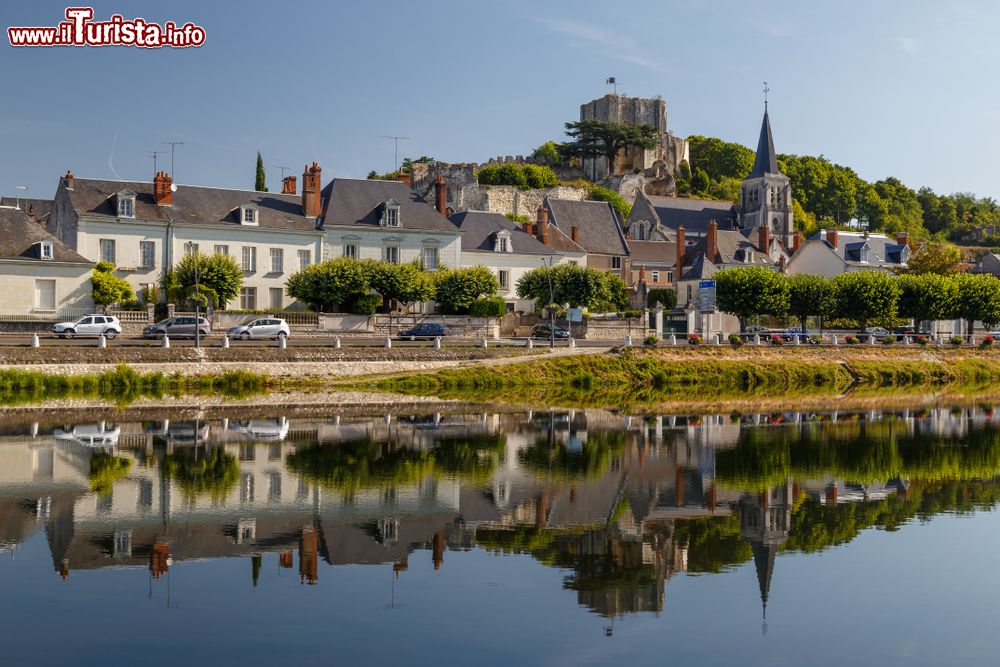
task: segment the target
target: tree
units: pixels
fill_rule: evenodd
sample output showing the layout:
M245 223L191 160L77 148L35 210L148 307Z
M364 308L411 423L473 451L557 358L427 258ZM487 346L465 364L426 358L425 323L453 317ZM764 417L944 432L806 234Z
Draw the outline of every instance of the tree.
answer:
M413 165L418 164L430 164L436 162L435 158L427 156L422 156L416 159L404 158L402 161L399 171L405 174L413 174Z
M553 187L559 184L559 180L550 167L528 164L523 167L523 171L525 175L529 188L544 188Z
M727 178L741 180L747 176L752 169L755 156L754 152L748 148L739 144L726 142L716 138L708 138L697 135L688 137L690 161L694 169L702 168L714 182Z
M210 300L218 309L224 309L228 303L238 298L243 282L243 270L233 257L218 253L208 255L197 252L185 255L175 267L173 274L180 289L185 293L190 295L194 293L197 268L197 281L203 295L210 295Z
M398 264L382 261L364 260L364 269L369 287L380 295L384 305L390 306L392 301L396 301L404 307L412 302L429 301L434 297L435 289L431 275L425 271L415 262L404 264Z
M967 321L967 331L971 334L975 321L982 321L988 328L1000 324L1000 278L987 274L958 274L951 279L957 283L957 297L956 308L952 315Z
M919 330L921 322L948 319L957 316L959 293L958 283L950 277L930 273L925 274L905 274L896 279L900 290L898 310L900 315L914 320Z
M926 242L917 245L910 257L905 268L900 273L950 275L958 271L962 258L959 248L949 243L931 242Z
M115 266L109 262L99 262L94 268L92 275L92 298L96 306L107 307L111 305L130 302L135 300L135 295L129 283L113 273Z
M562 145L561 149L564 156L591 157L604 157L607 161L607 170L609 175L614 174L614 160L619 152L629 147L637 147L650 150L655 147L659 138L659 130L653 125L629 125L597 120L584 120L565 123L566 133L572 140Z
M516 289L519 299L534 299L538 305L552 303L553 299L550 295L550 275L554 299L554 303L571 307L580 307L599 312L605 312L625 310L629 307L628 291L620 277L594 268L568 264L560 264L550 268L540 267L527 272L519 278Z
M717 305L720 310L736 316L739 320L741 332L745 332L748 317L761 315L783 316L789 309L789 281L784 275L764 267L739 267L718 272L715 276Z
M840 274L833 278L836 303L836 312L838 316L858 320L861 332L865 331L869 319L876 318L890 319L896 317L899 294L899 287L894 279L887 274L871 271Z
M534 150L532 157L544 165L561 165L561 158L559 150L560 146L554 141L547 141Z
M675 291L670 288L653 288L648 290L647 295L647 306L651 308L662 306L665 310L670 311L676 307L677 303L677 296Z
M264 167L261 153L258 150L257 154L256 173L254 191L265 192L268 191L267 187Z
M476 300L485 297L495 296L500 288L499 282L495 274L483 265L458 269L439 271L435 277L435 299L441 312L445 314L468 314L470 308Z
M825 317L832 313L834 308L834 291L832 283L824 276L809 274L799 274L791 276L788 280L789 286L789 313L799 319L801 330L805 334L807 318L813 316Z
M621 221L627 220L631 211L631 205L619 193L604 187L594 185L588 188L587 199L593 201L601 201L609 203L612 207L619 215Z
M333 312L336 307L347 308L358 299L368 293L369 289L367 276L362 263L355 259L343 257L308 266L290 276L285 289L288 295L308 304L312 309L321 312Z
M701 194L707 193L711 183L708 173L703 168L698 167L694 169L691 180L691 187L694 192Z

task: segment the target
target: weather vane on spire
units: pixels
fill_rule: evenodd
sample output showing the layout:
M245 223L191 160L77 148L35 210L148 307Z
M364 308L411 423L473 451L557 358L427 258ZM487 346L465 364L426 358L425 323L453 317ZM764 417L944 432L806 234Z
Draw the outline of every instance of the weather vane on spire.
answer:
M764 88L763 88L765 107L765 112L767 111L768 101L767 96L770 90L766 81L763 82Z

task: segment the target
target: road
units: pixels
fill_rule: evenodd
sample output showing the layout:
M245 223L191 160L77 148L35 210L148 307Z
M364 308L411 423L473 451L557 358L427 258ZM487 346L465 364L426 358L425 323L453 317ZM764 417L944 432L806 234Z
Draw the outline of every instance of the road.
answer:
M98 338L93 336L63 339L51 334L39 334L40 347L98 347ZM336 336L303 336L287 338L287 347L333 347ZM159 340L120 336L106 342L108 347L158 347L162 344ZM384 347L385 339L381 337L350 337L340 336L342 347ZM0 334L0 347L29 347L32 343L32 334ZM447 337L442 339L442 345L450 347L479 347L481 339ZM278 342L273 340L256 340L246 341L230 339L230 347L278 347ZM577 347L606 347L622 344L622 340L575 340ZM419 340L415 341L392 339L392 347L431 347L434 340ZM513 339L488 340L488 346L525 347L525 338ZM213 335L202 338L201 345L205 347L221 347L223 336ZM170 338L171 347L194 347L194 340L189 338ZM533 339L533 345L540 348L549 347L549 339ZM568 340L556 340L556 347L568 347Z

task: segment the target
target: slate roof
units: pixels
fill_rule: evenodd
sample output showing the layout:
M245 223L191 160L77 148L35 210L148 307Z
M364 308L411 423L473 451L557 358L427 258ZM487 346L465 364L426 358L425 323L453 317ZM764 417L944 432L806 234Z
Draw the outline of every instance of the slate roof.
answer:
M382 205L391 198L400 205L400 229L448 232L457 233L456 227L407 185L399 181L366 180L335 178L322 191L323 206L321 219L324 226L341 225L379 227L382 214Z
M49 199L33 199L21 197L13 197L5 196L0 198L0 206L18 206L27 213L29 211L34 214L36 221L44 223L51 212L53 205L53 200Z
M578 243L588 253L615 255L629 255L629 250L625 238L614 211L609 203L603 202L546 198L545 205L550 213L550 222L558 227L565 235L570 236L573 225L578 228Z
M819 232L810 237L809 241L819 241L834 252L846 263L862 266L877 266L883 264L903 265L902 256L906 244L899 244L896 240L881 234L870 234L866 237L862 232L854 232L838 231L838 247L834 248L826 239L824 232ZM860 262L860 251L866 242L869 247L869 256L867 262Z
M748 178L755 178L762 177L766 174L779 174L781 173L778 167L772 134L767 111L765 110L760 133L754 165Z
M178 184L171 206L160 206L155 203L152 183L75 178L73 189L65 189L75 209L90 216L103 216L117 220L117 193L128 189L136 193L134 219L193 224L229 224L240 227L239 208L252 203L258 207L258 228L307 231L315 228L315 220L303 216L301 196Z
M681 225L685 227L686 235L705 235L709 221L715 220L720 228L732 227L732 220L736 220L736 212L731 202L655 196L640 194L640 196L647 197L661 224L670 229L678 229Z
M629 245L633 268L640 266L659 265L672 266L676 264L676 242L630 240Z
M10 259L42 261L34 244L44 240L51 241L53 246L53 261L62 262L77 262L91 265L91 262L67 246L57 238L49 233L41 223L32 221L22 209L0 207L0 258Z
M583 254L584 250L567 237L554 225L550 225L549 231L550 245L545 245L534 236L524 232L520 224L511 221L499 213L480 211L467 211L452 215L449 221L462 231L462 252L494 251L495 235L502 230L510 232L511 251L515 253L549 255L555 252L566 252Z
M699 254L691 264L690 266L686 266L682 272L680 280L699 280L706 279L710 277L719 270L717 266L711 262L705 260L704 254Z

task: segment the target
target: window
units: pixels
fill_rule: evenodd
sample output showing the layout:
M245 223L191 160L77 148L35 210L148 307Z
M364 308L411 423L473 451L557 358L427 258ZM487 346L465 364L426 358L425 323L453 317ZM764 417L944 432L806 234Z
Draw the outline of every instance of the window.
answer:
M500 285L501 290L506 291L510 290L510 271L506 269L499 269L498 272L498 278Z
M400 209L399 205L395 200L391 198L385 202L382 220L383 226L394 227L400 227Z
M268 502L278 502L281 498L281 476L280 472L274 471L267 472L268 482Z
M55 294L55 289L56 281L49 279L35 279L35 308L39 310L51 311L55 310L56 303Z
M184 245L184 252L185 256L198 254L199 250L199 244L191 242L189 242Z
M439 265L439 252L437 247L426 247L422 249L421 259L424 269L428 271L436 271Z
M119 195L117 200L118 206L118 217L127 218L134 218L134 202L135 200L133 196L127 196Z
M140 267L146 269L154 268L155 264L155 242L151 241L140 241Z
M502 236L497 239L497 252L509 252L510 246L509 240L506 236Z
M384 257L385 261L390 263L397 264L399 263L399 246L386 246L384 250Z
M343 248L343 257L351 258L356 259L358 255L358 250L356 244L350 243L352 244L345 244Z
M666 281L672 283L674 282L674 275L673 271L668 271L666 275Z
M297 252L299 269L303 269L307 267L311 264L311 251L307 249L305 250L298 250Z
M244 246L242 249L242 268L244 272L255 272L257 265L257 249L253 246Z
M868 263L869 259L869 248L866 244L860 248L859 253L859 261Z
M116 264L116 252L115 241L111 239L100 239L100 261Z
M269 288L270 309L275 310L281 310L283 307L283 288Z
M256 310L256 288L252 287L243 287L240 291L240 310Z
M224 255L229 256L229 245L214 245L214 253L218 255Z
M692 299L692 285L688 284L686 290L686 303L690 303Z
M39 247L39 255L40 259L47 260L53 259L53 246L52 242L47 240L40 242Z
M243 225L256 225L258 222L258 209L254 206L243 206L241 209L240 220Z
M283 249L279 248L270 248L271 269L271 273L283 273Z
M651 281L654 283L659 283L660 279L660 276L659 271L652 271L651 274Z
M612 256L611 259L611 269L621 269L622 265L620 256Z

